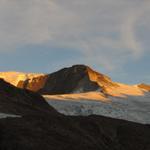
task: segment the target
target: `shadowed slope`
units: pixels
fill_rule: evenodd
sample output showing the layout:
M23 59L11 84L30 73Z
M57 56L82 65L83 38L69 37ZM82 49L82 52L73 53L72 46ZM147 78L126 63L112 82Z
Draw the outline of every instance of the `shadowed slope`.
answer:
M37 111L46 112L51 112L55 114L57 113L53 108L49 106L45 100L44 101L43 97L37 94L30 91L17 88L8 83L1 79L0 80L0 112L10 113L22 115L31 114L34 112L39 112Z

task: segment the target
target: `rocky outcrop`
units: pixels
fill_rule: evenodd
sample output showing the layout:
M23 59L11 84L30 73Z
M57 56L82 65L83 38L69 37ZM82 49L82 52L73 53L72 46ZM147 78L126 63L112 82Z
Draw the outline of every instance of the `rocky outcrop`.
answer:
M45 85L47 81L48 77L48 75L44 75L40 76L39 74L39 76L31 78L27 78L24 82L23 80L18 81L17 87L30 90L36 92L42 89Z
M142 83L143 84L139 84L138 87L142 88L142 89L150 91L150 85Z

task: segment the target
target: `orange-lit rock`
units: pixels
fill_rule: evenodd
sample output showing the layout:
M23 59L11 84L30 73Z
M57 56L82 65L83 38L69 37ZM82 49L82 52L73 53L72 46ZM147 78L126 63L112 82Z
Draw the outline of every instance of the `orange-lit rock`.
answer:
M30 78L24 81L20 80L17 85L17 87L26 89L36 92L43 88L46 82L47 78L47 76L45 75L42 76L34 77L30 79Z
M138 85L138 87L139 87L146 90L150 91L150 85L142 83L143 84Z

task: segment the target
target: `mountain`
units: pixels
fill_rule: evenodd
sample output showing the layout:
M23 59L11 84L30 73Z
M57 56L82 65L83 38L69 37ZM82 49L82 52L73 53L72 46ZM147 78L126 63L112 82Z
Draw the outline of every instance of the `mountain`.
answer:
M117 84L113 83L110 78L105 75L104 75L93 70L87 66L83 65L76 65L69 68L65 68L54 73L50 74L34 74L32 73L28 74L16 72L2 72L0 73L0 77L14 85L20 88L23 88L38 92L42 94L66 94L76 92L85 92L98 90L102 90L102 91L108 86L110 87L117 86Z
M0 149L3 150L68 150L84 150L82 149L91 150L150 150L150 125L145 125L111 118L100 116L93 115L85 117L81 116L66 116L59 113L52 107L46 103L46 102L39 94L23 89L17 88L2 80L0 80L0 113L3 113L4 116L0 119Z
M0 74L0 78L2 78L6 81L20 88L26 89L37 92L43 95L50 95L63 94L82 93L94 91L98 91L105 96L109 95L113 96L134 95L141 95L144 88L144 90L148 90L148 85L144 84L138 85L128 85L120 83L114 82L111 79L111 78L101 73L99 73L95 71L89 67L84 65L74 65L74 66L67 68L62 69L56 72L49 74L39 74L29 73L9 72L1 72Z
M0 77L14 85L22 89L27 89L32 91L37 92L43 96L47 101L51 105L58 111L66 115L73 115L77 116L79 115L86 116L94 114L106 116L131 121L142 123L146 123L150 124L150 86L146 84L129 85L112 81L110 77L96 71L85 65L75 65L69 68L65 68L51 74L41 74L10 72L4 72L0 73Z

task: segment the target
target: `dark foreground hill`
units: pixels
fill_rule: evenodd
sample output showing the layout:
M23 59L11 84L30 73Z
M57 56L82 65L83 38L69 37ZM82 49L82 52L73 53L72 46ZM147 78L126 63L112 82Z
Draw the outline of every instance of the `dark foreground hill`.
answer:
M99 116L78 117L66 116L60 114L55 111L52 107L48 105L42 97L35 93L24 90L18 89L1 80L0 81L0 112L4 113L15 114L21 115L19 116L21 117L13 118L12 117L0 119L0 150L85 150L146 150L150 150L150 125L144 125L126 121L120 120Z
M45 101L42 96L39 95L31 91L27 90L20 89L6 82L2 79L0 79L0 112L3 113L13 114L20 115L31 115L36 114L49 113L53 114L57 113L58 114L55 109L54 109L50 106Z
M0 149L3 150L85 150L144 150L150 150L150 126L144 125L107 118L100 116L79 117L53 116L38 117L38 116L28 116L20 118L9 118L0 120Z

